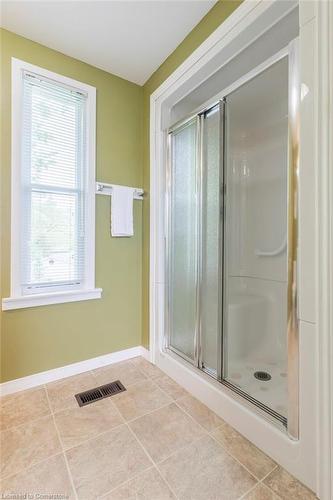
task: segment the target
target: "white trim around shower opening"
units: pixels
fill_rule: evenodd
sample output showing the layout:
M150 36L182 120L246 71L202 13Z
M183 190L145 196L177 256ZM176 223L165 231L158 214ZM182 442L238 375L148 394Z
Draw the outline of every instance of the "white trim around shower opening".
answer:
M169 112L173 105L181 99L181 92L189 92L201 82L200 76L207 66L206 79L217 70L218 66L212 69L212 62L222 49L236 40L238 35L254 23L273 6L279 4L278 0L245 0L211 36L207 38L151 96L150 105L150 226L150 352L151 360L250 440L317 493L321 500L331 500L333 493L332 472L333 441L331 429L333 410L333 399L330 392L333 387L333 375L328 361L333 354L330 333L333 290L333 278L331 271L333 226L329 213L333 206L333 182L329 169L329 162L332 157L332 148L328 147L329 130L332 134L332 119L328 105L329 82L332 83L332 67L328 62L330 52L329 41L333 41L332 32L333 7L327 2L300 2L300 50L307 54L309 41L318 40L318 46L315 46L314 59L318 65L315 71L311 69L311 63L307 69L314 84L313 98L314 120L307 120L305 137L313 137L318 150L313 161L321 160L321 169L315 172L316 182L311 184L317 207L316 218L317 229L309 237L315 240L316 284L309 285L315 289L319 329L315 319L304 317L301 322L300 343L302 351L301 366L303 376L300 385L300 440L295 442L270 422L256 414L226 388L177 357L163 351L165 277L164 273L165 245L165 216L164 212L165 192L165 172L167 134L163 127L162 115ZM327 99L319 99L318 84L327 92ZM318 132L324 129L324 124L328 124L325 134Z

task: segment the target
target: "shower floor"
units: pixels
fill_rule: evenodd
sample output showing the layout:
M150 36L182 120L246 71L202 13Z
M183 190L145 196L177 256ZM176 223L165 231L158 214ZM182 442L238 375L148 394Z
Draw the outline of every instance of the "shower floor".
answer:
M229 363L227 381L231 383L249 395L267 406L283 416L287 418L287 403L288 399L287 384L287 367L281 362L255 362L249 358L241 361ZM256 371L262 371L270 374L271 379L267 381L258 380L253 376Z
M276 412L287 419L288 386L287 371L287 366L285 362L281 361L270 361L266 362L261 358L255 360L253 356L242 359L229 361L228 366L226 380L253 398L257 400ZM253 376L256 371L261 371L269 373L271 379L267 381L258 380ZM189 352L188 346L179 342L177 347L180 352Z

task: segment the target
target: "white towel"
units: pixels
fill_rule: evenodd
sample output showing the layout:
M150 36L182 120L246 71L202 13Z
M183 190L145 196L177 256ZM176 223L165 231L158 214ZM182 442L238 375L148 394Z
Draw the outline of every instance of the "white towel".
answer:
M114 237L126 237L133 236L133 204L134 188L122 186L113 186L111 200L111 235Z

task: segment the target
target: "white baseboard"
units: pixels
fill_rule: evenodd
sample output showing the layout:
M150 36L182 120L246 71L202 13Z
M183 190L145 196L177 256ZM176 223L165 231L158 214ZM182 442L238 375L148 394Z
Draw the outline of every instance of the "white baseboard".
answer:
M150 354L148 350L142 346L138 346L104 355L79 362L42 372L37 373L32 375L13 380L0 384L0 395L2 396L31 388L78 374L107 365L133 358L137 356L141 356L150 361Z

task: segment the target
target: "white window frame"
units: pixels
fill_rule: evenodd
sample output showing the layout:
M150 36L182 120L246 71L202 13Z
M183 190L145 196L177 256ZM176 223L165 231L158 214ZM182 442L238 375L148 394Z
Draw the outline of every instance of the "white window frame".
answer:
M11 100L12 110L11 151L11 284L10 297L2 299L2 310L6 310L31 307L100 298L103 289L95 288L95 185L96 131L96 89L89 85L12 57L12 96ZM21 208L21 185L22 125L23 103L23 71L29 71L59 83L73 87L87 95L87 121L86 125L87 163L88 167L85 205L86 209L85 219L86 251L85 271L86 279L82 288L77 289L43 293L33 293L29 295L22 295L21 276Z

